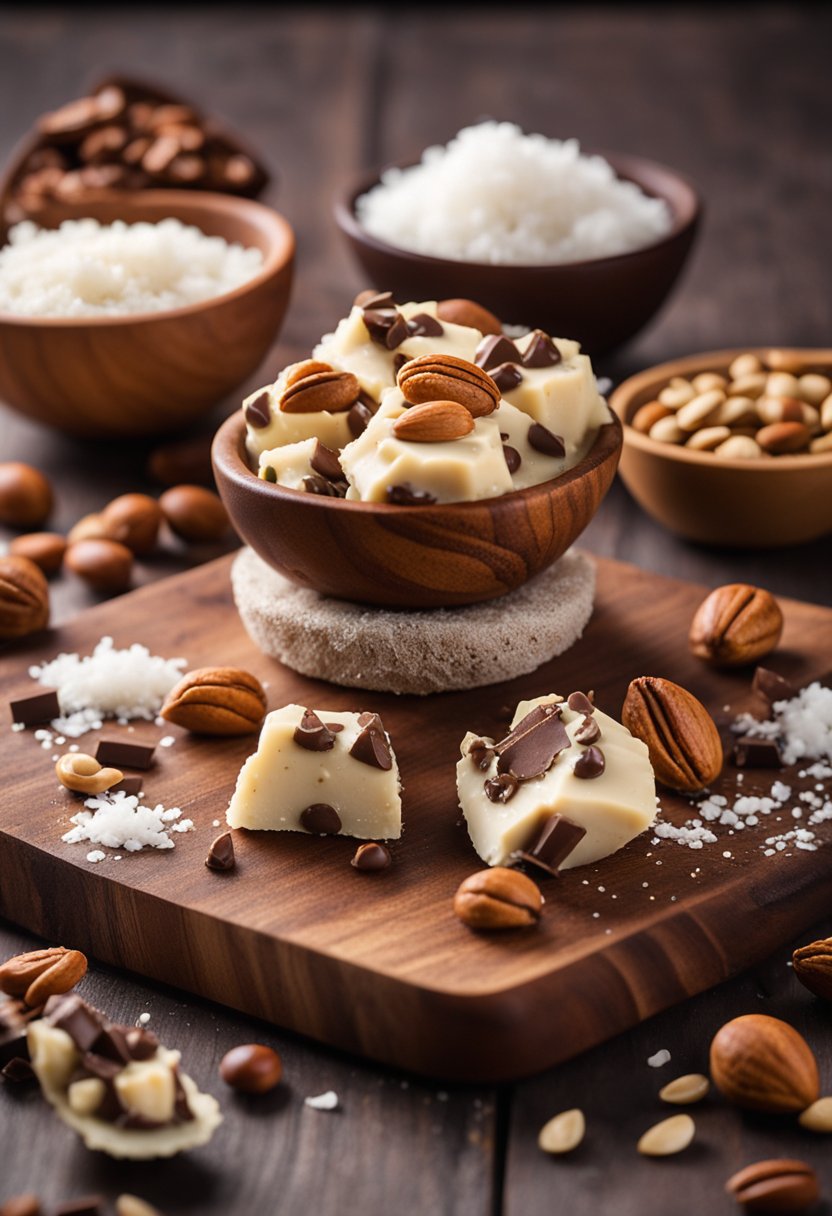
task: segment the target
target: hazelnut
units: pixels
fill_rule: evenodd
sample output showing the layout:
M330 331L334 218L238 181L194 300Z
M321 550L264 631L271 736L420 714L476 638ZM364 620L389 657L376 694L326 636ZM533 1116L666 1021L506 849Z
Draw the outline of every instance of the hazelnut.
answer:
M716 589L703 601L696 613L690 628L689 647L696 656L717 667L741 666L753 662L770 653L778 645L783 627L783 617L777 601L768 591L744 584L729 584Z
M66 539L58 533L46 532L32 532L16 537L9 546L10 554L27 558L35 563L47 576L55 573L60 569L67 545Z
M244 1044L231 1049L221 1060L219 1068L221 1078L233 1089L250 1094L263 1094L276 1087L282 1077L282 1064L278 1053L271 1048L260 1044Z
M0 466L0 523L19 528L35 528L42 524L50 514L53 504L53 494L50 484L44 475L32 466L21 462L2 462Z
M120 496L110 502L101 514L106 537L124 544L135 554L141 556L149 554L156 545L159 528L163 518L161 509L157 501L148 495L136 493L129 493Z
M495 315L481 305L469 299L463 298L453 298L439 301L437 308L437 316L439 320L452 324L470 327L478 330L484 335L500 335L503 331L501 322Z
M455 913L469 928L488 931L526 927L536 924L541 914L543 899L539 889L533 881L519 871L497 866L473 874L463 881L456 893L453 904Z
M125 545L108 539L88 539L78 541L68 547L64 560L65 567L81 578L94 590L102 592L121 592L129 586L132 571L133 555Z
M50 606L48 588L44 574L34 562L23 556L0 557L0 639L6 640L22 637L45 628L48 623Z
M228 515L218 495L203 487L195 485L179 485L166 491L160 498L159 505L172 531L183 540L192 543L216 543L229 528Z
M67 545L72 545L81 540L94 539L109 539L102 513L90 513L80 518L67 534Z

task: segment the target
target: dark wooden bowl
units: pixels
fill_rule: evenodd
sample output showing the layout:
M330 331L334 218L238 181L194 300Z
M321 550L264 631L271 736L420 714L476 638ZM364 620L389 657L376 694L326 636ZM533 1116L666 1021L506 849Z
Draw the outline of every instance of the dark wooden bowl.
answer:
M0 312L0 398L21 413L47 425L80 437L135 437L182 429L235 389L258 367L281 328L291 289L295 243L292 229L280 215L258 202L219 194L167 190L132 193L101 192L76 204L57 204L38 214L38 224L51 229L66 219L91 217L105 223L120 219L129 223L173 217L227 240L262 249L265 264L256 276L230 293L167 312L105 317L67 318L26 317Z
M540 327L553 335L576 339L594 357L625 342L645 326L667 298L690 252L702 213L702 204L691 182L673 170L645 158L602 153L620 178L637 183L646 194L664 198L674 215L670 234L651 245L620 255L570 263L535 265L498 265L450 260L407 251L371 236L356 220L355 201L379 181L379 173L365 175L340 193L334 207L335 218L364 273L367 285L390 290L399 301L462 297L474 299L493 311L503 322Z
M329 596L370 604L410 608L428 608L469 604L496 598L518 587L559 558L589 524L614 477L622 444L622 430L617 418L599 430L591 450L574 468L548 482L479 502L410 507L339 500L285 488L262 481L249 469L245 449L245 423L240 411L226 420L215 436L212 455L218 488L237 532L265 562L290 580Z

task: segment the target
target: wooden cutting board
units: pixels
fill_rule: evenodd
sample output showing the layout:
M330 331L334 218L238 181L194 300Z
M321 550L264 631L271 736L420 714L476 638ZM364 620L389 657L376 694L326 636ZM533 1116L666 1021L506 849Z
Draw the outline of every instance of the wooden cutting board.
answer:
M393 738L404 780L405 835L393 847L394 867L381 875L358 874L350 865L354 841L298 835L236 832L237 871L212 873L202 864L253 738L209 742L140 722L129 739L152 740L176 733L175 745L160 749L144 783L148 802L181 807L198 825L167 852L151 850L92 865L85 860L89 845L65 845L60 838L79 803L55 784L51 759L28 732L6 733L0 759L0 914L49 939L360 1054L423 1073L482 1082L513 1078L557 1063L748 966L828 911L832 861L832 822L816 830L826 847L765 857L760 847L765 837L795 825L788 811L720 841L697 852L646 834L612 858L541 882L547 902L540 927L520 934L476 936L455 919L450 904L459 881L479 867L457 808L454 777L459 741L467 729L499 737L518 699L594 686L599 707L618 716L628 681L639 673L670 677L691 689L725 725L731 713L750 706L749 673L715 674L688 655L685 635L703 589L609 561L599 561L596 611L582 642L532 675L488 688L421 698L362 693L306 679L261 656L245 634L230 598L228 557L89 610L32 647L16 646L2 660L4 698L32 692L27 666L67 649L86 653L107 633L121 646L138 640L163 657L185 656L190 667L223 664L247 667L265 682L272 708L291 701L332 709L361 708L380 712ZM785 600L786 629L775 667L798 682L825 675L832 669L832 610ZM687 798L663 797L664 815L680 824L694 812ZM764 792L773 775L746 773L744 792ZM729 767L715 790L736 790L736 772ZM786 770L794 790L814 784ZM101 734L126 734L127 728L111 724ZM95 734L82 745L94 751Z

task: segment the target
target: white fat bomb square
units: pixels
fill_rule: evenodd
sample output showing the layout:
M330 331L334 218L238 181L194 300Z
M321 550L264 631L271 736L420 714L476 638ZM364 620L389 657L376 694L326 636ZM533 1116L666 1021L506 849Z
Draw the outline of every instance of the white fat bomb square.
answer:
M311 463L319 440L312 438L300 442L261 452L259 460L259 474L261 478L292 489L304 490L304 478L316 475ZM272 469L275 476L266 476L266 469Z
M304 413L292 413L280 410L279 403L286 389L287 368L282 371L275 382L257 390L246 398L243 403L244 413L247 406L265 394L267 398L270 421L266 427L255 427L248 423L246 429L246 448L250 457L256 461L264 451L302 442L309 439L318 439L326 446L337 451L353 439L349 424L349 409L337 412L320 411Z
M588 779L575 777L574 765L587 749L573 741L584 720L584 714L571 710L559 696L553 694L518 704L512 723L512 729L537 706L558 702L561 706L563 723L572 744L558 754L549 770L541 776L521 783L515 793L506 803L490 801L485 792L485 781L497 776L497 755L493 756L486 770L479 768L469 754L471 744L481 737L469 732L462 741L457 773L458 796L474 848L483 861L490 865L504 865L515 853L527 850L547 818L560 813L587 832L560 866L561 870L592 863L617 851L654 822L657 808L654 777L646 746L617 721L595 708L593 716L601 731L595 745L602 750L606 766L600 775ZM494 742L485 738L486 746Z
M314 834L340 834L366 840L397 839L401 836L401 806L399 769L389 736L381 729L384 741L368 739L366 720L376 715L315 709L311 711L327 731L322 737L316 729L302 733L310 711L299 705L292 704L268 713L261 731L257 751L243 764L226 816L229 826L260 830L308 831ZM389 763L389 768L378 767L379 760ZM297 741L298 734L307 741L305 745Z

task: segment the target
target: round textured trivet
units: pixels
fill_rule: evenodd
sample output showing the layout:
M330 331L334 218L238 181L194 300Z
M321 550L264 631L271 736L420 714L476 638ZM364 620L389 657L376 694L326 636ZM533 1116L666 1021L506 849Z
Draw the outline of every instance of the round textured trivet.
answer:
M488 685L528 673L565 651L579 639L592 613L596 573L590 558L573 550L529 583L499 599L464 607L411 611L369 607L325 597L287 581L247 548L232 563L232 584L235 601L245 627L259 649L302 674L346 686L405 694L423 694Z

